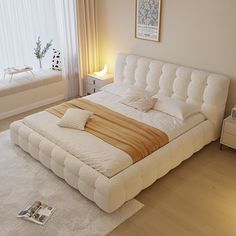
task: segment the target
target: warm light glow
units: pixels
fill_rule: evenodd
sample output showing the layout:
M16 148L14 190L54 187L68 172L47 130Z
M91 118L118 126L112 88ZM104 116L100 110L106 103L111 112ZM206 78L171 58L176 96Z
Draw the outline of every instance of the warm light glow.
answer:
M102 77L102 76L106 75L108 71L108 67L106 63L103 69L104 70L98 71L100 72L95 72L95 75Z

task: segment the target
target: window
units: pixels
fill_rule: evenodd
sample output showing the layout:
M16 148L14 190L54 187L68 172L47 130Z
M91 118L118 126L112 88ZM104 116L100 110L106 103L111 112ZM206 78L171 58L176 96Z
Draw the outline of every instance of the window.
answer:
M1 0L0 3L0 75L2 76L4 69L9 67L16 66L28 65L32 66L35 70L39 69L39 63L34 54L34 50L38 36L40 36L43 46L52 39L54 43L42 61L43 68L50 68L52 57L52 48L59 49L59 43L56 6L57 0Z

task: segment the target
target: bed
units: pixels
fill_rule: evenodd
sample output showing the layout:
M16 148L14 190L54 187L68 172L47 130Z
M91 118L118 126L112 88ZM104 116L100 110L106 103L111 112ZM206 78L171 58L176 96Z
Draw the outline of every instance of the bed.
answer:
M169 143L149 155L145 158L134 163L127 153L105 142L92 134L72 129L63 129L57 125L60 118L46 111L37 113L12 123L10 127L11 138L13 142L60 177L90 200L94 202L102 209L107 212L113 212L129 200L133 198L143 190L205 146L219 137L228 93L229 79L224 76L151 59L122 53L117 55L115 67L114 83L110 88L83 98L84 99L101 105L114 111L155 128L165 131L169 138ZM134 109L119 102L120 95L124 87L143 89L159 96L174 98L200 107L201 111L189 117L183 121L162 112L152 110L145 113Z

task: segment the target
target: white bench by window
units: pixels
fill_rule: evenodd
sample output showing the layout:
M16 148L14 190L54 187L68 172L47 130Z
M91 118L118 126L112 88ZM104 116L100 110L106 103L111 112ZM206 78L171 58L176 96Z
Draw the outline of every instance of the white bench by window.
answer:
M48 69L46 70L42 70L34 72L34 80L32 80L32 75L25 73L15 74L11 81L4 79L6 80L0 80L0 97L6 96L12 94L30 89L49 84L62 80L62 76L61 71L51 70L52 69Z
M0 119L3 119L26 111L64 99L65 95L65 88L66 84L62 77L62 72L54 70L48 69L34 72L34 79L32 79L32 75L28 73L23 73L14 75L12 81L0 79Z

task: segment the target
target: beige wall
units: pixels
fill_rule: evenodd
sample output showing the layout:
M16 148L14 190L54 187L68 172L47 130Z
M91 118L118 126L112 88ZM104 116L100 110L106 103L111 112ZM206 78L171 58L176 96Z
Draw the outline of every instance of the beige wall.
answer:
M135 0L97 0L98 10L98 18L100 61L101 68L106 62L109 66L111 71L113 71L116 52L125 52L137 54L154 58L175 63L207 70L224 74L232 78L227 109L228 113L233 104L236 104L236 0L163 0L162 8L161 29L161 41L160 43L135 39L134 35L135 27Z

